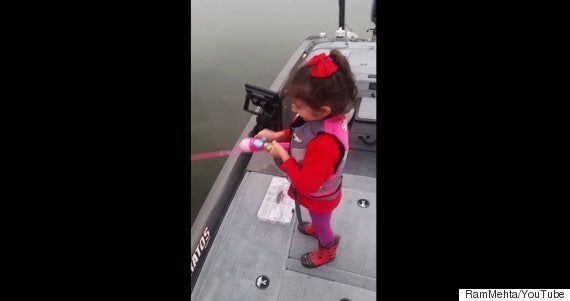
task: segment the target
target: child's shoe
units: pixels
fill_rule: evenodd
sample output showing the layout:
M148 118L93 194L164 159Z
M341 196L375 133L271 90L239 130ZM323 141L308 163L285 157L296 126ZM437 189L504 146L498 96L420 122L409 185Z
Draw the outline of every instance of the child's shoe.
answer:
M312 224L308 222L303 222L303 223L298 225L298 230L302 233L306 235L308 235L318 239L317 233L314 228Z
M335 241L331 244L327 246L322 246L319 244L318 250L304 254L301 258L301 262L305 267L310 268L314 268L332 261L336 258L336 251L340 240L340 236L335 236Z

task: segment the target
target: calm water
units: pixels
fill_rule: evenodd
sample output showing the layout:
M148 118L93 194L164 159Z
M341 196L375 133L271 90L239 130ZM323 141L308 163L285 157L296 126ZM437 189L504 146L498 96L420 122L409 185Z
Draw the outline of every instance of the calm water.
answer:
M326 32L328 37L332 37L338 25L338 0L191 0L191 154L221 150L231 149L235 143L251 115L243 110L243 105L245 92L244 86L246 82L268 88L283 66L303 40L308 36ZM191 162L191 222L193 222L214 181L227 158L219 158ZM345 23L363 38L371 36L365 30L374 26L370 19L372 0L346 0Z

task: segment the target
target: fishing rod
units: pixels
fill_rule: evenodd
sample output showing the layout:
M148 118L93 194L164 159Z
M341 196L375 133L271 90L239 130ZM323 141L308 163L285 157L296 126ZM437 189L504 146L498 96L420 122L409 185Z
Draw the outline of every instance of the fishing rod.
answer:
M195 154L190 156L190 160L193 161L222 157L235 154L246 153L250 153L259 151L263 150L270 151L272 146L272 144L268 142L265 142L265 138L246 138L239 142L239 146L238 149L217 151L204 153ZM287 151L290 147L290 143L284 142L279 142Z
M196 154L191 155L189 160L193 161L216 158L237 154L244 153L250 153L259 151L264 150L271 151L272 143L267 142L263 139L257 138L244 138L240 143L238 149L216 151ZM376 140L372 141L367 141L361 136L357 137L368 145L372 145L376 143ZM284 149L289 150L291 144L287 142L280 142Z

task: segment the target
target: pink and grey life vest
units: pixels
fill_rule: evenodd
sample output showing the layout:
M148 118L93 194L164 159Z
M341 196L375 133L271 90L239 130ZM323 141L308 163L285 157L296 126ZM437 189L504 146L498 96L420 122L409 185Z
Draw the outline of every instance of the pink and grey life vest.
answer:
M306 122L298 127L292 127L290 150L290 154L300 167L303 165L303 161L308 143L317 136L317 134L322 132L332 134L340 141L344 148L341 152L341 160L337 165L334 172L315 193L308 195L311 198L322 200L334 200L340 191L342 171L346 162L349 146L348 131L346 114L343 114L322 120Z

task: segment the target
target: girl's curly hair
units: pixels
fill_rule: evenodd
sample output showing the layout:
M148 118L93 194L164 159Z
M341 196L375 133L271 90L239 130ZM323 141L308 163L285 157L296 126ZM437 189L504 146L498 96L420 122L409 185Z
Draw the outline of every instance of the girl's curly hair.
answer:
M286 95L292 98L299 99L312 108L317 110L326 105L331 106L331 112L330 116L348 112L355 105L358 92L353 74L350 68L347 58L337 50L331 50L329 56L338 67L337 71L328 77L322 78L312 77L311 72L313 66L306 64L292 71L285 86L285 91Z

